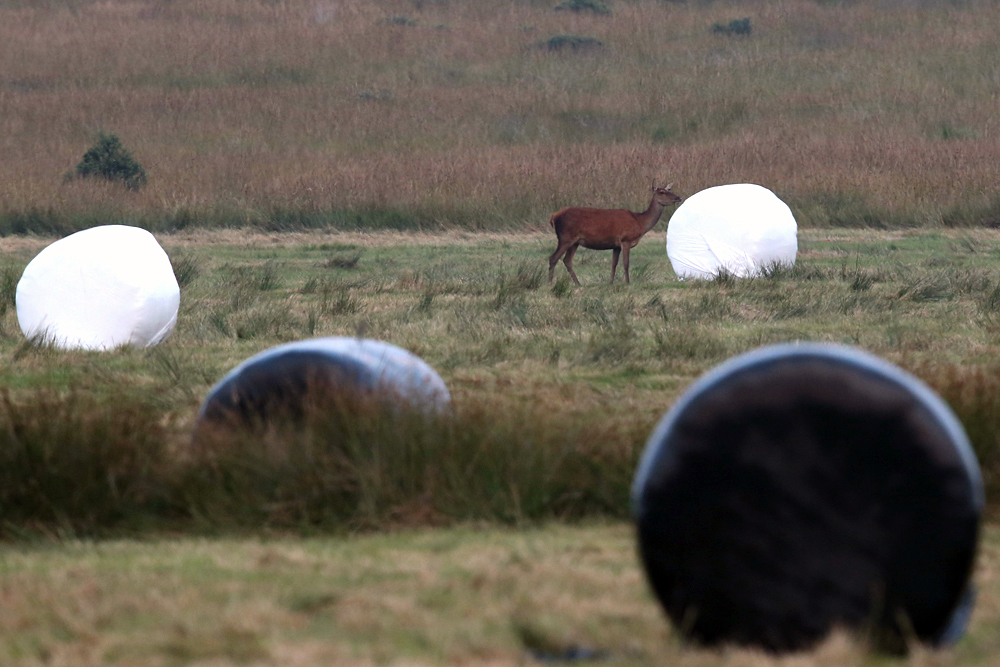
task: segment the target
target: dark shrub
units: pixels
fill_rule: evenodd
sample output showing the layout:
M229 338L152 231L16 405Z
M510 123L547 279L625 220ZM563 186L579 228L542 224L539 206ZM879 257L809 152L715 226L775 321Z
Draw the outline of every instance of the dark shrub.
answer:
M572 35L557 35L542 43L541 45L551 51L564 51L569 50L575 52L581 52L595 50L603 46L602 42L592 37Z
M100 133L97 141L84 155L82 160L76 167L76 174L81 177L99 176L111 181L121 181L128 189L136 190L147 183L147 174L143 167L134 159L129 151L123 147L117 135Z
M588 12L598 15L610 15L611 13L607 6L599 0L566 0L555 7L555 11L571 11L575 13Z
M744 18L733 20L726 24L721 22L713 24L711 31L716 34L737 35L750 35L752 30L749 16Z

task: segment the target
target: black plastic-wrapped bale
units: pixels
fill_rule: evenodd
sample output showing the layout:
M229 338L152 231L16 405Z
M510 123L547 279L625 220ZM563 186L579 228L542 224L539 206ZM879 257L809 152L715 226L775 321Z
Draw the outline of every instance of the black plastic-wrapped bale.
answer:
M756 646L778 652L809 648L836 627L867 631L884 647L901 648L914 639L941 646L960 637L972 606L970 580L984 499L981 472L963 429L947 405L922 382L875 356L843 346L809 344L768 347L728 361L696 382L664 417L649 439L634 482L632 500L642 559L652 588L678 630L689 639L708 645L729 643Z
M333 401L339 398L358 399L372 398L425 412L442 412L450 403L450 395L439 375L418 357L403 349L381 341L342 337L298 341L271 348L246 360L228 373L208 394L197 418L196 433L205 427L232 426L256 428L274 419L300 419L316 397Z

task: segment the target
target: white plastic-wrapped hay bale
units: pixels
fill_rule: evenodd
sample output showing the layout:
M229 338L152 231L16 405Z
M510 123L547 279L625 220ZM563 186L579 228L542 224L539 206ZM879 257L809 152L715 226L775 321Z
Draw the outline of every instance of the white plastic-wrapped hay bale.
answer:
M673 269L679 278L712 279L723 269L738 277L752 276L775 265L794 266L797 250L797 225L790 208L768 189L755 184L733 184L707 188L688 198L671 217L667 232L666 247Z
M255 427L267 424L272 418L300 418L307 409L307 403L317 396L335 403L338 396L361 397L376 396L398 406L412 408L427 413L441 413L450 406L451 398L446 385L433 368L417 356L399 347L382 341L344 337L329 337L292 342L268 349L239 364L211 389L200 410L196 431L214 425Z
M136 227L111 225L97 227L75 233L44 248L26 267L16 289L16 308L19 325L27 338L41 336L63 349L109 349L122 345L146 347L158 344L171 334L176 323L180 294L169 258L151 233Z

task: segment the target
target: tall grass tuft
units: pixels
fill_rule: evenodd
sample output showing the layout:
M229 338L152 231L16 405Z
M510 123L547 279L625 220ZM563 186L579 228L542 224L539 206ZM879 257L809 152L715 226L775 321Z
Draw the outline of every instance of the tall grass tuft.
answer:
M48 391L38 391L26 398L14 400L6 390L0 393L0 535L26 530L46 529L73 534L100 533L150 514L164 516L170 513L165 497L166 438L161 415L148 404L133 397L117 396L112 400L102 400L80 391L62 395Z
M595 416L554 415L542 406L513 404L503 400L472 400L441 416L389 407L379 403L313 393L299 422L274 418L266 424L200 428L192 445L185 435L168 429L153 402L116 390L90 392L37 391L17 399L0 393L0 537L30 534L109 535L147 528L210 532L263 528L337 531L484 521L510 524L598 516L624 518L628 512L628 490L643 438L651 425L638 420L623 426Z
M929 384L950 406L962 423L970 439L982 469L987 493L987 504L995 509L996 504L1000 498L1000 366L992 365L967 366L950 364L928 364L910 369Z
M386 409L377 402L326 396L310 404L302 421L240 430L207 428L198 435L197 465L188 467L184 494L192 501L191 513L221 525L376 528L388 525L418 525L480 520L508 523L591 516L626 517L628 490L641 442L622 446L609 445L608 427L593 419L555 419L537 407L500 410L495 403L475 402L444 415Z
M261 292L273 290L280 286L282 282L279 269L275 262L269 260L261 264L232 266L228 265L222 268L223 273L228 274L227 279L233 290L244 289L251 292Z
M172 268L179 287L183 289L192 283L202 272L201 262L194 255L188 254L179 254L170 258Z
M14 308L16 301L16 291L17 285L23 272L23 267L11 265L6 265L0 271L0 316L5 314L9 308Z

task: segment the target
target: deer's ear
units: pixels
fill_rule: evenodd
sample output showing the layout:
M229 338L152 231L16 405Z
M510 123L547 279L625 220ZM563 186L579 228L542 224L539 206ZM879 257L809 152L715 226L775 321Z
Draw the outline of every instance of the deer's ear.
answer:
M671 184L666 185L664 189L667 190L671 190L673 185L673 183L669 183Z

